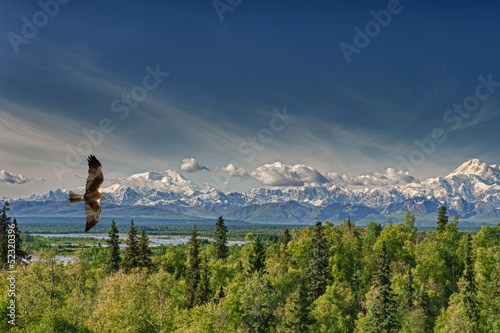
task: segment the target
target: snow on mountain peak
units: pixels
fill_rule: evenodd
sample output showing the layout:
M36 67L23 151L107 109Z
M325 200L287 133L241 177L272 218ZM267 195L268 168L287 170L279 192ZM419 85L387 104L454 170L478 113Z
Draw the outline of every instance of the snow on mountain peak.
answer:
M111 193L119 191L122 188L131 188L135 190L140 190L141 192L155 190L153 191L174 192L182 192L194 190L198 188L176 171L172 170L166 170L162 172L151 171L143 173L138 173L123 179L107 188L101 190L104 192Z
M462 164L445 178L449 179L456 176L469 176L473 175L481 177L485 179L490 179L496 181L500 181L500 170L498 166L494 165L490 165L490 166L483 162L478 159L472 159L467 161Z

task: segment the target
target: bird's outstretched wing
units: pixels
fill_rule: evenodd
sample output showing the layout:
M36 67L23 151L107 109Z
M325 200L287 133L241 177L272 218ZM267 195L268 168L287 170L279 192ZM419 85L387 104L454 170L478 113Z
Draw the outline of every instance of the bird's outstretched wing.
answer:
M97 200L93 200L91 201L86 201L85 207L86 217L86 226L85 230L86 232L90 230L92 228L99 222L102 209L102 208Z
M104 180L103 172L101 163L97 159L94 155L90 155L88 159L88 163L89 167L88 176L86 184L86 193L91 195L97 193Z

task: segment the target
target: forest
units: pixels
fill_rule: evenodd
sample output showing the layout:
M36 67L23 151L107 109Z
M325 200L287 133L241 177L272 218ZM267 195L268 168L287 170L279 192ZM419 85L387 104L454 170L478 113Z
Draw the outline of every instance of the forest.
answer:
M54 248L42 248L34 254L40 258L26 265L20 259L27 255L16 220L9 216L7 202L0 212L0 248L3 266L0 272L0 331L6 332L287 332L500 332L500 226L483 226L476 232L459 228L458 216L450 222L444 205L436 214L436 229L421 232L416 226L415 216L408 211L403 221L382 226L374 221L362 227L347 219L339 226L327 221L289 230L273 237L247 232L244 245L227 246L228 229L222 216L214 222L212 234L213 243L201 238L194 223L189 244L151 247L145 229L138 230L131 221L126 239L120 239L114 220L109 227L109 237L103 244L78 251L76 262L64 264L56 261ZM12 291L12 266L8 266L10 235L15 234L15 291ZM12 319L11 303L15 305L15 320Z

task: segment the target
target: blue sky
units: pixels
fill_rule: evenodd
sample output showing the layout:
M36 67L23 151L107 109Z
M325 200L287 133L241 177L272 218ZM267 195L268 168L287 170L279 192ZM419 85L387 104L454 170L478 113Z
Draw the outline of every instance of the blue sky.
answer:
M219 15L212 1L70 1L55 8L54 1L45 1L54 15L39 14L43 9L37 1L1 2L0 95L0 171L0 196L24 195L56 188L72 188L81 184L86 168L84 160L67 161L68 151L86 148L84 131L101 131L90 149L105 165L106 177L111 180L149 170L177 170L195 182L216 185L217 170L228 182L225 190L245 190L254 186L327 184L343 178L383 172L388 168L401 169L417 179L447 174L465 160L476 157L490 164L499 164L500 87L496 88L495 82L500 82L500 49L497 38L500 27L500 4L485 1L478 4L471 1L316 1L312 3L293 1L219 1L231 9ZM348 64L339 44L345 43L355 47L356 27L366 34L367 25L373 28L368 46L358 47ZM461 113L446 110L467 100L474 111ZM383 17L391 8L394 12L385 26L376 23L372 11ZM197 171L189 165L180 167L184 158L194 158L202 170ZM475 97L477 88L484 80L494 82L488 87L479 87L482 99ZM24 27L26 21L40 25L35 33ZM98 127L102 121L114 130L103 133ZM149 71L165 72L155 81ZM433 139L434 144L417 146L415 140L426 143ZM148 74L147 84L155 87L147 91L143 85ZM431 137L436 128L440 134L438 141ZM273 119L285 110L289 117ZM130 105L119 100L128 95Z

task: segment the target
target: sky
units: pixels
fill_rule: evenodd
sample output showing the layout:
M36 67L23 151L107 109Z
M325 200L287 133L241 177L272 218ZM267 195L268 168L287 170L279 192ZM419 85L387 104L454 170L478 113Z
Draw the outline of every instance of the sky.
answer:
M43 0L39 1L0 1L0 197L23 196L55 189L82 186L87 173L86 156L94 153L103 164L107 185L137 172L175 170L194 183L217 187L227 191L242 191L261 186L312 186L338 184L349 186L393 185L447 174L467 160L475 157L489 164L500 164L498 144L500 137L500 46L497 41L500 28L500 3L493 1L314 1L215 0L209 1Z

